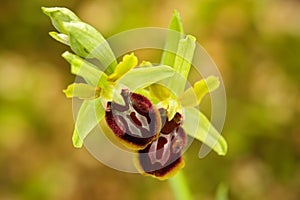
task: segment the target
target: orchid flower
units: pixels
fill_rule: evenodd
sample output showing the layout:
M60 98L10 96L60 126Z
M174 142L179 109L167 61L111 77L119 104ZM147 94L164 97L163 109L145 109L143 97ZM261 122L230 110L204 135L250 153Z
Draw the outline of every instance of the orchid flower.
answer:
M78 148L82 147L84 140L94 127L98 125L105 119L105 126L109 127L111 134L128 149L136 152L136 166L142 174L149 175L162 180L169 178L184 166L182 155L186 145L187 135L199 140L211 148L219 155L225 155L227 151L227 144L225 140L212 125L205 115L197 107L204 96L218 88L219 82L217 77L212 76L194 83L193 87L185 89L195 48L196 39L190 35L184 36L180 14L175 10L169 28L169 32L160 65L154 65L150 62L139 62L137 57L132 53L124 55L122 61L118 62L109 44L101 34L93 27L79 19L73 12L66 8L55 7L51 8L42 8L43 12L50 17L53 25L58 32L50 32L50 36L56 40L70 47L73 53L67 51L61 55L71 64L71 73L84 78L84 83L72 83L63 91L68 98L78 98L83 100L76 117L75 126L72 139L74 146Z

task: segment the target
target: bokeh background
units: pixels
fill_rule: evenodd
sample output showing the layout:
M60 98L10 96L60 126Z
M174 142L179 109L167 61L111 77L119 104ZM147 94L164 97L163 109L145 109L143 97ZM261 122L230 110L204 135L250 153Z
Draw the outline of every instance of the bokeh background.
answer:
M1 1L0 12L0 200L50 200L54 199L73 200L91 199L110 200L120 199L125 200L154 200L158 199L173 200L174 196L168 183L139 175L122 173L104 166L94 158L84 149L73 149L71 141L73 124L71 100L65 98L61 90L75 79L69 72L69 66L59 55L69 48L56 42L48 36L48 31L54 30L49 20L41 11L40 6L65 6L73 10L85 21L96 27L104 36L108 37L121 31L146 26L167 27L174 8L179 10L183 19L185 32L195 35L198 41L209 53L219 68L224 80L227 93L227 117L223 133L229 144L228 156L220 157L213 153L203 159L198 159L199 142L194 142L185 155L186 166L183 170L187 177L188 185L196 199L210 200L215 198L218 188L228 188L228 198L240 200L296 200L300 198L300 71L300 0L163 0L110 0L67 1L61 0L19 0L17 1Z

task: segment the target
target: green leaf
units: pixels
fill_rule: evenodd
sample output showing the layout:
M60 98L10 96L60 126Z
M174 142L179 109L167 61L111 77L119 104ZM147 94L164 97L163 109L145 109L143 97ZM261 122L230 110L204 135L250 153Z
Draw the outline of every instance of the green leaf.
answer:
M105 83L107 79L107 75L103 72L98 69L97 68L97 67L81 58L78 56L67 51L62 54L62 55L71 65L71 73L79 76L83 77L88 84L95 86L104 87Z
M167 34L167 37L165 45L163 54L162 55L161 64L171 66L175 65L174 64L177 48L178 48L179 40L183 38L183 30L182 21L179 12L176 10L174 10L172 19L171 20L169 26L169 30Z
M214 76L209 76L208 78L200 80L194 84L194 87L192 87L186 90L179 98L182 105L186 107L189 106L196 106L200 104L204 96L209 93L212 92L219 87L220 83L219 78Z
M121 77L127 72L133 68L137 66L138 62L138 60L134 53L129 54L131 55L126 55L124 56L122 61L117 65L114 71L108 78L109 81L115 81Z
M103 118L105 114L105 109L103 108L101 98L96 98L98 99L88 100L84 100L79 110L76 120L75 127L72 138L74 147L78 148L82 147L83 142L86 137L90 132Z
M175 71L171 67L162 65L158 65L160 66L148 67L136 68L131 70L122 76L117 82L118 85L124 86L128 88L132 91L134 91L138 89L146 87L161 80L168 78L174 75Z
M214 150L217 154L221 155L225 155L227 152L227 142L213 126L203 113L196 109L191 107L187 108L185 108L185 120L183 124L183 128L186 132L189 135L202 142Z
M173 91L174 91L176 95L180 95L184 90L186 82L190 69L193 57L196 44L195 45L196 38L190 35L187 35L186 38L180 40L174 63L174 68L178 73L185 81L183 82L178 82L178 78L174 78L170 79L169 84L169 88Z
M81 99L93 99L99 97L100 93L100 88L95 87L87 84L81 83L73 83L68 86L67 89L63 90L67 98L77 97Z
M108 43L102 35L93 27L83 22L70 22L68 23L64 23L64 26L69 33L71 49L78 55L85 58L95 58L100 61L104 68L107 68L107 73L112 74L117 64L117 62L113 52L110 47Z
M56 40L64 44L69 46L70 45L69 40L69 39L68 35L60 33L54 32L49 32L49 35Z
M66 34L68 34L68 32L65 28L64 26L64 22L81 21L73 12L66 8L60 7L49 7L51 8L42 7L42 11L48 16L49 16L54 27L60 32Z

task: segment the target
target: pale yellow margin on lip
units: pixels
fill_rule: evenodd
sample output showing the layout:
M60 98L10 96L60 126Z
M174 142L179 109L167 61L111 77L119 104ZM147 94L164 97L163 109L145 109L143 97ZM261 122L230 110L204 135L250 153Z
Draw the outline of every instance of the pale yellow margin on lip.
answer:
M160 180L163 181L168 179L172 177L180 170L185 166L185 162L181 156L181 160L179 164L177 165L165 175L160 177L156 176L152 174L149 174L147 173L143 170L138 158L138 154L136 154L134 158L134 164L139 173L145 176L149 176Z

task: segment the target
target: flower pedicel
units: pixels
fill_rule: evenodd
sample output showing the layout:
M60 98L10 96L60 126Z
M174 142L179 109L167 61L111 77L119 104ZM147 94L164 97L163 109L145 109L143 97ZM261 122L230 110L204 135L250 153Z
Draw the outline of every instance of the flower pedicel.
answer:
M85 138L96 125L104 118L113 135L127 148L136 152L136 166L142 174L153 176L161 180L168 179L184 166L182 154L187 142L187 135L191 136L204 143L220 155L225 155L227 150L227 144L225 140L211 124L207 118L194 106L199 105L204 95L216 89L219 85L218 78L212 76L197 82L191 87L184 91L185 86L193 57L195 46L195 38L189 35L184 37L182 25L179 14L176 10L170 23L168 36L160 65L154 66L149 62L143 62L138 68L138 58L132 53L124 56L121 62L117 63L115 56L108 43L98 31L91 26L83 22L71 11L66 8L54 7L52 8L42 8L43 12L50 17L53 25L59 32L50 32L51 36L58 41L71 47L74 54L66 52L62 55L71 65L71 72L83 78L86 83L73 83L64 91L67 97L72 98L76 97L83 100L77 116L72 140L75 147L80 148ZM101 71L99 67L89 62L87 58L97 59L105 71Z

